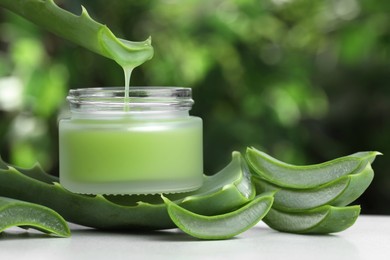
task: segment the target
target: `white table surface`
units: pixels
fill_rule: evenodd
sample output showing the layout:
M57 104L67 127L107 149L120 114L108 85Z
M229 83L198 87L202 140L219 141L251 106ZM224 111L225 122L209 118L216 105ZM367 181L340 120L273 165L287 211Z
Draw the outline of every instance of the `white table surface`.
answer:
M260 259L272 260L279 259L310 259L314 260L325 259L341 259L345 260L354 259L390 259L390 216L369 216L361 215L353 226L345 231L331 235L299 235L283 233L271 230L265 224L261 223L244 233L230 240L212 241L203 241L192 238L176 229L164 231L144 233L132 233L104 232L70 224L72 231L72 238L56 238L31 230L27 232L18 228L9 229L0 235L0 259L56 259L155 259L239 259L243 260Z

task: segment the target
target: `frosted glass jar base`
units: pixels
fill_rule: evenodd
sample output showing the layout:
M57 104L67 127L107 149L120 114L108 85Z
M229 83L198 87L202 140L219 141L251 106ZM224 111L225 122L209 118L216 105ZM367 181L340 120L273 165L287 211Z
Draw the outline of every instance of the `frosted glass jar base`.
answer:
M68 190L75 193L86 194L116 195L130 195L153 194L158 194L162 193L166 194L171 193L179 193L193 191L201 187L203 182L202 178L194 180L176 181L178 180L166 181L140 181L134 182L134 181L115 183L114 182L110 183L108 182L103 184L101 183L85 183L73 182L69 180L62 180L61 184Z

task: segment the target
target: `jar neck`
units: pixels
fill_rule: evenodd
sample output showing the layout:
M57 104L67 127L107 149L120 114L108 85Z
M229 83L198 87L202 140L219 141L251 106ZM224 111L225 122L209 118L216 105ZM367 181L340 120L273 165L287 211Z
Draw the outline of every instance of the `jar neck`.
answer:
M94 113L88 112L89 113L83 112L79 112L71 111L70 118L75 119L80 119L103 120L168 120L173 119L184 118L189 116L189 110L185 111L127 111L119 112L121 111L109 112L98 112Z
M111 87L109 88L92 88L76 89L70 90L67 99L69 103L72 118L94 118L105 119L130 118L134 119L149 118L162 118L160 119L188 116L194 102L192 99L191 88L169 87L130 87L127 94L124 87Z

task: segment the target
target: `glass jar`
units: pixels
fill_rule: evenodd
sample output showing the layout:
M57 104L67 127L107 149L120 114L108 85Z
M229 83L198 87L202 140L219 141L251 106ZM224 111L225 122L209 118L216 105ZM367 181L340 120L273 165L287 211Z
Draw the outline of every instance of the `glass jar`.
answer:
M93 194L145 194L182 192L194 190L201 186L203 178L202 120L198 117L190 116L189 111L193 104L191 89L176 87L131 87L126 97L124 88L111 87L109 88L91 88L70 90L67 99L70 105L70 118L60 120L59 129L60 183L68 190L76 193Z

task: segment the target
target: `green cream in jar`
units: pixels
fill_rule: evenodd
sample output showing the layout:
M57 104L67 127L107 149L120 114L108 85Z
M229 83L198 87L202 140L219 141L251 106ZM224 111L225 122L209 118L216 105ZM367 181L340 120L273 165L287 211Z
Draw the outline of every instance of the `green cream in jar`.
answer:
M131 87L128 92L128 98L125 94L125 88L91 88L70 90L68 97L71 112L70 118L62 119L59 124L60 181L63 186L70 191L78 193L95 194L139 194L183 192L197 189L201 186L203 178L202 122L200 118L188 115L193 104L191 89L176 87Z

